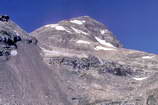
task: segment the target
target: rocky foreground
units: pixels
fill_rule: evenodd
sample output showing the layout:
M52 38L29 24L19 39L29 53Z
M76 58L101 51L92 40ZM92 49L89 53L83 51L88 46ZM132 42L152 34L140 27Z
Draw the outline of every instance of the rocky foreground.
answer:
M158 105L158 55L123 48L122 44L115 37L104 25L89 17L85 16L61 21L59 23L46 25L28 34L12 21L4 18L0 20L0 105Z

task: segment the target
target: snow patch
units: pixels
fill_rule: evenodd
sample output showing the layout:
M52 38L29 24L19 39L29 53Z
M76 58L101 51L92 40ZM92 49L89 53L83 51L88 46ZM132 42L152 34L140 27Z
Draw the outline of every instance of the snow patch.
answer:
M53 28L57 26L59 24L48 24L50 25L45 25L45 27L49 27Z
M79 43L80 45L80 43L83 44L90 44L90 42L82 40L79 40L75 43Z
M62 26L56 26L55 29L57 30L61 30L65 31L66 29Z
M14 32L15 32L17 36L21 36L20 35L15 29Z
M65 31L69 33L72 33L64 28L66 27L61 26L57 24L48 24L50 25L45 25L45 27L49 27L54 28L57 30L61 31Z
M84 23L87 21L83 20L81 21Z
M75 32L81 34L87 35L89 34L85 32L77 29L73 27L71 27Z
M56 26L55 29L61 31L65 31L69 33L72 33L64 28L66 27L60 26Z
M17 50L11 50L10 54L12 55L10 56L16 56L18 54Z
M94 38L101 44L106 46L115 48L111 43L107 42L106 41L101 39L97 37Z
M101 35L102 34L108 33L110 32L106 29L104 30L100 30Z
M117 50L113 48L108 48L101 46L96 46L95 50Z
M146 59L150 59L154 57L152 56L144 56L141 58Z
M76 20L72 20L69 22L74 23L80 25L82 25L85 21Z
M139 78L137 77L132 78L139 81L147 79L149 77L141 77Z

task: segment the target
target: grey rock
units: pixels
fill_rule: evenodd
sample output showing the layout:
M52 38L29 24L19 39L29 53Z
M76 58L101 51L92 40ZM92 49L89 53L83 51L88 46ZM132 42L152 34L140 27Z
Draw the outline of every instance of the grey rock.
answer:
M5 15L1 15L0 17L0 21L4 22L8 22L10 18L9 16Z

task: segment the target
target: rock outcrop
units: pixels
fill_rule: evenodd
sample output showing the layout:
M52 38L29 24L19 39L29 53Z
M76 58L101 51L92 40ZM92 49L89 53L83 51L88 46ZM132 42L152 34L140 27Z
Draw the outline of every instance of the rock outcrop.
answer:
M10 20L6 21L0 21L0 97L0 104L5 105L157 105L158 103L158 59L158 55L123 48L121 43L116 38L104 25L89 17L85 16L61 21L59 23L55 24L46 25L36 30L28 35L28 33L22 30L20 27Z

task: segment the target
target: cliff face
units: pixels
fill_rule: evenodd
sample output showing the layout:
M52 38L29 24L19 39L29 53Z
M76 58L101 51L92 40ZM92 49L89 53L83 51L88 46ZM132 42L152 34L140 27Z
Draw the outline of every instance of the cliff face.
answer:
M29 35L18 26L10 20L8 21L0 21L0 44L1 42L0 51L0 104L5 105L158 105L158 97L157 93L158 89L157 83L158 77L157 78L158 64L157 55L123 48L119 41L114 36L104 25L91 18L86 16L87 17L81 17L60 21L59 23L46 25L36 30Z

